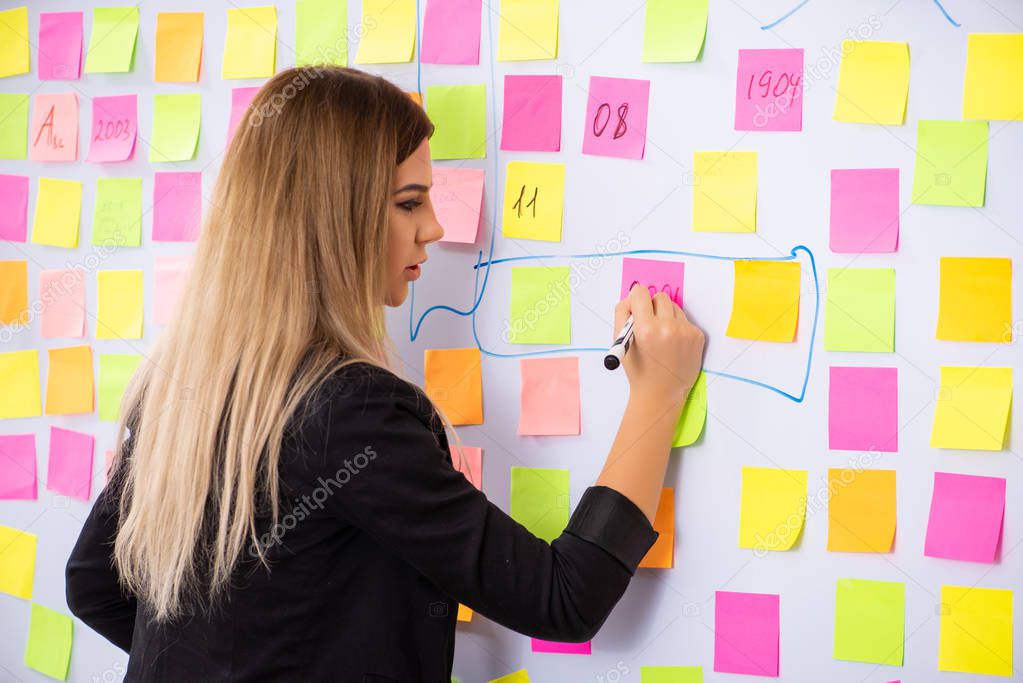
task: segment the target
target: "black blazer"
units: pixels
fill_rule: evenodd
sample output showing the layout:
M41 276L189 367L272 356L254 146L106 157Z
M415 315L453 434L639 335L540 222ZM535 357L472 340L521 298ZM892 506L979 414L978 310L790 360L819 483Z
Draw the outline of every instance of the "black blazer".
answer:
M419 389L384 370L357 363L334 373L290 423L279 466L282 489L281 524L275 529L260 515L261 542L272 562L269 573L247 553L235 572L226 600L214 609L193 608L190 615L171 624L153 624L144 605L121 591L111 556L117 521L118 477L100 493L66 566L67 603L73 614L130 655L125 681L231 681L450 682L458 602L517 632L546 640L580 642L593 638L623 593L640 560L658 536L635 504L610 487L587 488L562 535L548 545L489 501L452 466L446 438L428 400Z

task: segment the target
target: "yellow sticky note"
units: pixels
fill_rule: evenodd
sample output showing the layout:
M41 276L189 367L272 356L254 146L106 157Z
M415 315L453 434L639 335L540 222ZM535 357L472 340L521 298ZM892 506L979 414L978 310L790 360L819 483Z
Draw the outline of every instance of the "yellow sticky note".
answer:
M98 307L96 327L96 339L141 339L143 330L143 270L102 270L97 273L98 289Z
M653 523L653 528L659 535L657 539L640 562L639 567L652 568L673 568L675 519L674 488L665 486L662 490L655 516Z
M363 0L363 31L355 60L355 64L407 63L411 61L414 53L417 21L415 0Z
M81 208L82 183L78 181L48 178L39 178L39 185L36 202L32 236L32 243L69 248L77 248Z
M30 69L30 48L27 6L0 11L0 77L6 77L21 74L28 73Z
M867 41L843 40L838 89L833 118L840 121L892 125L903 125L909 88L910 63L908 43L902 42Z
M462 622L467 622L471 621L473 614L473 610L462 604L459 604L457 610L457 621Z
M0 324L7 325L27 325L30 321L28 314L28 275L27 260L12 260L10 261L0 261Z
M198 82L202 57L204 16L202 12L159 12L157 16L156 39L156 59L154 80L158 82Z
M501 0L499 16L498 61L541 60L556 59L558 54L559 8L559 0Z
M782 551L791 549L800 536L805 516L807 493L807 472L802 470L792 470L743 466L742 471L739 547L762 550L777 550Z
M1012 367L942 367L940 371L940 383L929 446L937 448L999 451L1003 449L1012 399Z
M967 42L967 56L962 115L964 119L1012 120L1023 120L1023 33L990 34L970 33Z
M694 157L693 205L692 230L702 232L755 232L757 209L757 152L695 152Z
M34 349L0 353L0 385L3 389L0 393L0 419L28 417L35 417L41 415L41 402L39 356L38 350Z
M245 78L268 78L275 73L277 20L276 6L265 6L228 9L228 26L222 68L222 79Z
M896 472L891 470L840 469L832 468L828 470L829 486L827 551L836 552L890 552L896 532Z
M45 407L45 415L91 413L94 409L94 385L91 347L83 345L71 347L48 349L49 358Z
M481 354L479 348L458 348L454 349L429 349L425 351L425 392L454 425L479 424L483 423L481 364Z
M798 322L800 291L800 264L794 261L763 261L741 260L735 262L732 312L726 334L730 337L763 341L791 342L795 340Z
M33 584L37 542L37 537L33 534L17 529L0 525L0 591L29 601L33 594Z
M527 670L522 669L520 670L493 680L489 681L489 683L530 683L530 679Z
M565 165L560 163L516 162L508 162L506 177L502 226L502 234L507 237L559 242L561 238L565 175Z
M1013 676L1013 592L1008 590L961 586L942 585L941 590L941 599L938 670L992 675Z
M940 263L940 288L937 339L943 340L1010 343L1013 339L1011 259L1007 258L942 257Z

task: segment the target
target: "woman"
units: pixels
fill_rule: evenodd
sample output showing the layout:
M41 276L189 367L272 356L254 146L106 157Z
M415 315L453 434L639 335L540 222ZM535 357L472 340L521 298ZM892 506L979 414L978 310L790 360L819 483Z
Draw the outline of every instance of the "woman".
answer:
M652 526L675 422L700 366L703 336L667 297L638 287L615 310L617 328L630 313L636 319L635 342L624 364L632 388L621 426L597 484L585 491L563 535L548 545L486 500L452 465L442 419L422 392L393 373L382 307L401 305L427 257L425 248L444 234L430 204L432 126L421 108L394 85L356 70L318 67L286 70L267 83L255 98L229 147L180 308L125 394L115 463L67 564L67 597L71 612L130 655L126 681L450 681L458 601L515 631L548 640L581 641L593 638L656 537Z

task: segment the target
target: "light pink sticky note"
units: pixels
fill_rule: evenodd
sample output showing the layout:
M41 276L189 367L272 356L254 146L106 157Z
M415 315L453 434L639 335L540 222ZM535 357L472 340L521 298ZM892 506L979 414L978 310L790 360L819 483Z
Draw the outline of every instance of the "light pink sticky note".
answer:
M864 169L832 169L831 174L830 234L830 250L837 253L888 253L897 251L900 225L899 190L899 168L868 168Z
M637 159L643 159L645 148L650 82L646 80L590 76L582 153L595 155Z
M72 497L86 501L90 499L92 484L92 466L94 450L94 437L88 434L51 426L48 471L46 484L48 489Z
M235 132L245 112L261 86L254 86L250 87L238 87L232 89L232 101L228 127L227 140L225 144L225 149L233 138Z
M831 367L829 391L829 448L833 450L849 450L898 452L898 391L897 368L865 367Z
M112 450L105 450L104 469L104 486L109 482L109 478L115 455L115 452Z
M575 654L587 655L591 655L591 641L587 641L582 643L564 643L552 641L547 641L535 638L531 638L531 652L542 653Z
M29 156L31 161L73 161L77 160L78 142L78 102L76 94L72 93L38 94L33 98L33 110L29 132Z
M548 358L524 358L520 360L521 387L520 416L518 431L519 435L578 435L580 431L579 359L575 357L552 357Z
M85 336L85 283L86 271L81 268L42 270L39 277L39 296L42 306L41 334L45 338L55 338L60 337L81 338Z
M443 242L475 243L477 237L483 203L485 172L481 169L441 167L433 166L433 182L430 192L430 197L438 220L444 228Z
M23 176L0 174L0 207L4 207L0 211L0 240L15 242L25 242L27 233L27 226L29 187L29 177Z
M501 150L528 151L559 151L561 146L563 78L559 75L505 75L501 144Z
M989 563L995 563L1002 532L1006 492L1006 482L1005 478L996 477L935 472L932 498L926 535L924 555L931 557Z
M720 591L715 592L714 656L713 671L778 677L779 671L780 595Z
M422 43L422 63L439 64L479 64L482 5L481 0L428 0L425 7Z
M159 256L155 257L154 285L155 289L154 300L154 323L160 325L169 324L173 318L185 284L191 269L193 257L190 253L185 255Z
M41 12L39 16L39 49L38 76L40 80L78 80L80 76L82 49L83 12Z
M785 49L740 49L738 56L735 120L735 130L764 131L800 131L802 127L803 98L802 92L804 53L802 48Z
M0 435L0 500L37 500L36 446L34 434L21 434L19 435Z
M683 306L684 263L680 262L624 257L622 264L622 277L620 299L626 299L633 284L637 283L647 287L651 297L657 293L664 291L679 307Z
M153 241L196 241L199 236L202 204L201 183L201 172L155 172L154 177L153 214Z
M129 160L133 157L137 136L137 95L125 95L98 97L93 98L92 115L92 126L90 136L90 146L87 161L96 163L103 162L117 162Z
M482 490L482 448L478 447L465 446L461 446L462 456L460 461L454 445L450 445L450 449L453 462L457 471L460 471L473 485L477 489Z

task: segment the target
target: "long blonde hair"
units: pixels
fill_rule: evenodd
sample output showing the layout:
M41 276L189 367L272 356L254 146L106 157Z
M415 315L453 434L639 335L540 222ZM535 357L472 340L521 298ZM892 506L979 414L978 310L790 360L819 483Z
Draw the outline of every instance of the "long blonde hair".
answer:
M125 588L138 596L158 622L182 615L189 595L216 597L222 593L243 550L257 543L255 517L261 501L268 501L276 523L279 504L277 468L285 427L301 401L336 368L358 360L390 368L392 356L383 320L388 208L394 169L434 130L423 110L395 85L357 70L320 66L283 70L257 93L230 143L177 312L133 378L123 397L111 485L121 486L120 521L113 552Z

